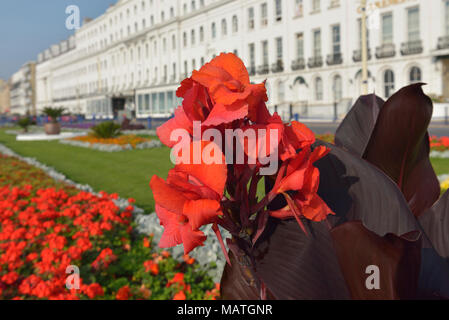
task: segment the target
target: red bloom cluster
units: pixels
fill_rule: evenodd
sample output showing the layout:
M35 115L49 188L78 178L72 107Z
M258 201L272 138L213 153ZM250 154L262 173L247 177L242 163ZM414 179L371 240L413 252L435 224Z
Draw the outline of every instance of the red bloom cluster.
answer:
M445 136L439 137L435 136L431 136L430 139L430 146L431 150L440 151L444 151L449 150L449 137Z
M40 189L34 194L31 186L19 187L0 187L0 298L15 298L79 299L81 293L92 299L105 294L99 283L84 284L80 278L80 290L66 290L67 267L71 265L82 266L87 263L86 258L90 256L97 257L91 264L93 270L100 268L106 269L116 258L111 248L105 246L98 240L108 232L113 232L117 227L124 226L129 230L131 210L122 212L112 201L117 196L111 196L104 193L99 197L84 191L70 197L64 190Z
M249 239L254 243L265 228L269 216L283 219L295 218L301 227L305 230L301 219L320 221L326 219L327 215L333 213L317 194L319 183L319 170L312 165L327 154L329 150L325 147L311 148L315 141L315 135L303 124L295 121L286 125L276 113L271 115L266 107L267 95L264 83L252 84L243 62L233 54L221 54L182 82L177 92L177 96L184 99L182 105L176 109L174 117L157 129L157 133L161 141L173 149L183 140L171 141L172 134L180 130L187 132L191 140L189 161L176 161L176 166L169 172L167 180L154 176L150 183L156 203L156 211L161 223L164 227L164 233L159 245L163 247L170 247L183 243L185 255L198 246L202 246L206 238L200 228L211 223L226 256L226 251L219 231L218 224L226 229L236 238ZM228 130L246 132L251 129L258 133L255 137L256 143L242 142L246 161L242 164L234 164L234 159L229 160L224 154L229 146L223 141L200 141L207 129L215 129L223 137ZM255 158L259 155L251 146L264 146L265 155L278 154L275 160L280 163L277 173L269 177L264 177L261 173L261 169L270 165L257 160L254 164L247 160ZM257 194L259 182L262 178L269 179L275 182L272 190L262 199L258 199ZM287 207L274 211L267 210L268 204L274 200L276 196L284 197L287 203ZM205 150L213 151L214 159L223 160L207 164L204 159L194 159ZM273 131L277 132L275 141L266 141ZM201 122L201 132L196 132L195 126L197 121ZM179 158L175 151L174 156Z

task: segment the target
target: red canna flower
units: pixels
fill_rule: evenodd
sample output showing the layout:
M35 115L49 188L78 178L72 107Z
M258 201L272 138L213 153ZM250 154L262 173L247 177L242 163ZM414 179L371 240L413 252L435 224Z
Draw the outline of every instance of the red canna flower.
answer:
M176 293L173 298L173 300L186 300L186 296L184 292L185 291L181 291L177 293Z
M184 253L187 254L196 247L202 245L206 238L203 232L199 230L201 226L215 222L220 215L222 215L220 201L223 195L227 172L225 161L222 154L222 164L193 164L193 158L189 165L183 163L176 165L174 169L170 170L166 181L156 176L153 177L150 183L156 203L156 211L161 223L164 227L164 232L160 241L159 246L165 248L174 246L183 243L184 247ZM201 147L203 148L209 144L201 142ZM191 143L192 152L195 144Z

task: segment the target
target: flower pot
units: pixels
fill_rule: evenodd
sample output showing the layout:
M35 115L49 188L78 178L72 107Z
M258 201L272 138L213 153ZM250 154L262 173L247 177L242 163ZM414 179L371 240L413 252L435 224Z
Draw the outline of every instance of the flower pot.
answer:
M61 127L59 123L48 123L44 125L44 130L47 135L59 135L61 131Z

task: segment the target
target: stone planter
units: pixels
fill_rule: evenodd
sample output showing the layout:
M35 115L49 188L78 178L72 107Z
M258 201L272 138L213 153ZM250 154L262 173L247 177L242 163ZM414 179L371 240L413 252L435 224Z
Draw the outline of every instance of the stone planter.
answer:
M61 131L61 125L58 123L48 123L44 125L44 130L47 135L59 135Z

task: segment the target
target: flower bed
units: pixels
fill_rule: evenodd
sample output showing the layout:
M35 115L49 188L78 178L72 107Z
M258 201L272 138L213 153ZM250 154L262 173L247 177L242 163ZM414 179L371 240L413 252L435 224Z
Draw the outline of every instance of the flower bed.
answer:
M96 149L97 150L109 152L117 152L126 150L139 149L146 149L151 148L160 147L161 145L160 141L131 134L126 134L115 138L104 139L95 137L90 135L78 137L73 138L59 141L62 143L76 146Z
M130 206L121 211L114 201L117 195L110 195L103 192L99 196L53 181L42 171L14 158L0 155L0 299L211 299L217 296L218 290L211 278L206 275L207 270L201 269L195 260L186 256L183 262L175 261L169 252L157 250L151 246L152 238L136 235L133 231L132 213L134 208ZM78 267L80 272L80 289L66 289L67 267L72 265Z

